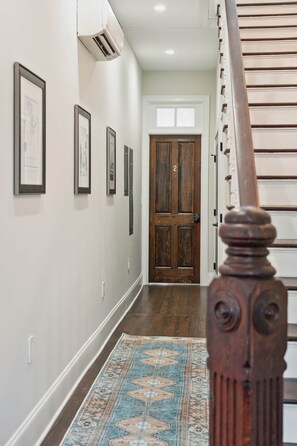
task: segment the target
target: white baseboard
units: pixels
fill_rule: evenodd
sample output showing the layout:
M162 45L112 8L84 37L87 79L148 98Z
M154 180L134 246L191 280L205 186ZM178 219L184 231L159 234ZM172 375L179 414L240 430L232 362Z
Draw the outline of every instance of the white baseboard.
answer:
M39 446L68 400L86 372L101 352L114 329L123 318L138 296L142 288L142 273L98 328L80 349L72 360L60 375L14 434L4 446Z

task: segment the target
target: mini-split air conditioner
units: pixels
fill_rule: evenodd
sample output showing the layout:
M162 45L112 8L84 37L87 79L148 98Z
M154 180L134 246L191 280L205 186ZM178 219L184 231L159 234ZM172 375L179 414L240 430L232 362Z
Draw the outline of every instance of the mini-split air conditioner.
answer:
M97 61L111 60L121 55L124 43L124 33L107 0L77 0L78 15L77 20L77 36Z

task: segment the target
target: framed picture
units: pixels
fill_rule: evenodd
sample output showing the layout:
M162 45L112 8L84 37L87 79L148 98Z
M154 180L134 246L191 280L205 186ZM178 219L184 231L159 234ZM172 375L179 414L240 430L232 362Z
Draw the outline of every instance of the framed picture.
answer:
M108 126L106 129L106 177L107 181L106 186L106 191L107 195L116 194L116 132Z
M74 105L74 194L91 194L91 114L78 105Z
M133 149L129 148L129 235L133 235L134 224L134 220L133 216L134 212L133 199Z
M129 183L128 178L128 152L129 148L126 146L124 146L124 196L128 196L129 194L129 186L128 188Z
M45 193L46 187L46 87L46 82L19 63L15 63L14 66L14 191L15 195L24 194L41 194Z

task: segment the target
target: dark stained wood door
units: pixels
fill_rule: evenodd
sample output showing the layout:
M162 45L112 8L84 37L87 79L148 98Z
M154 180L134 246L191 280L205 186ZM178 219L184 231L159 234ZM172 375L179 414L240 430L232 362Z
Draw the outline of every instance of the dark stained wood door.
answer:
M150 219L149 242L149 282L182 283L199 283L200 279L200 225L201 153L201 136L157 136L150 137Z

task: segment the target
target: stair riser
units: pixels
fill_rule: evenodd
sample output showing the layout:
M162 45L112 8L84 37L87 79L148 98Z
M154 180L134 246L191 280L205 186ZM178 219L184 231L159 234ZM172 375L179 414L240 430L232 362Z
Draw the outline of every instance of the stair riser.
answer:
M297 125L297 107L283 107L250 107L250 112L251 124L254 125Z
M296 205L297 201L297 182L290 180L287 181L283 180L277 182L268 180L266 181L262 180L258 180L258 185L260 201L261 206L272 205L276 204L289 205Z
M292 128L292 129L287 128L277 129L264 129L259 128L257 129L252 129L254 149L297 149L297 129Z
M288 41L279 40L272 43L271 41L242 41L242 53L260 53L287 52L297 51L297 41L292 40L292 41L288 40Z
M283 421L283 441L287 443L296 443L297 441L297 431L296 427L297 413L297 405L289 404L284 404Z
M293 324L297 324L297 291L288 291L288 323Z
M296 276L296 269L297 249L293 248L269 248L270 253L268 258L271 263L276 270L276 275L282 277L292 277ZM296 358L296 367L297 365L297 356ZM297 378L297 373L296 376Z
M297 77L297 70L286 70L264 71L266 70L260 71L246 71L245 75L246 79L246 84L249 85L295 85Z
M240 32L241 39L265 39L288 38L296 38L297 36L297 27L293 28L274 28L246 29L241 29Z
M272 221L277 230L277 237L280 239L297 239L297 212L275 211L269 211ZM297 275L297 269L296 271L296 277Z
M297 5L291 4L293 5L286 5L262 6L261 5L255 6L244 6L238 7L237 12L238 10L238 15L251 15L272 14L297 14Z
M297 376L297 342L288 342L287 346L287 350L285 356L285 360L287 364L287 368L284 374L285 379L286 378L296 378Z
M265 87L267 88L248 88L248 97L249 103L297 103L297 88L287 88L283 87L273 88ZM297 141L296 144L297 147Z
M257 56L244 56L243 61L244 59L244 67L247 68L272 68L270 67L276 68L297 67L296 55L277 55L273 56L263 55Z
M257 175L297 175L297 154L282 153L284 154L272 154L268 153L266 154L255 154L256 168Z
M289 16L279 16L273 17L275 16L259 17L239 17L239 26L242 27L259 27L264 26L262 27L277 26L296 26L297 17L288 15Z

